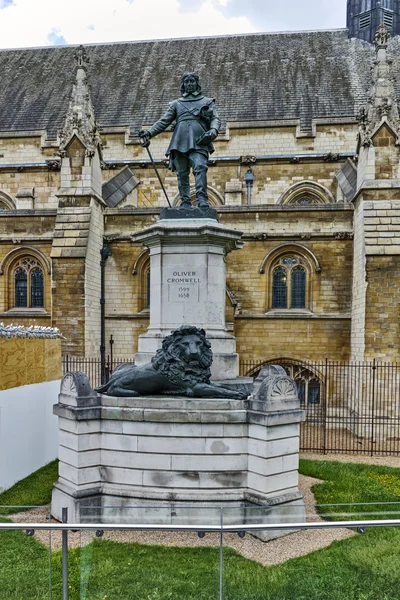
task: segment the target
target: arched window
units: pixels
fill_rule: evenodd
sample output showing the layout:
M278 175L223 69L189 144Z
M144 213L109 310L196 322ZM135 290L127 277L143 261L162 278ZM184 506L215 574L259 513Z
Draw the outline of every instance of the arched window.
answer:
M24 257L15 264L12 271L14 286L14 306L17 308L44 308L44 275L42 267L35 258L28 257Z
M305 205L303 206L319 204L335 203L335 200L331 192L325 187L317 182L304 180L293 185L284 192L278 200L278 204L295 205Z
M138 256L134 264L132 271L132 275L136 276L137 278L134 284L133 293L133 310L139 313L143 312L147 314L150 307L151 286L150 279L150 258L148 250L143 250Z
M0 191L0 211L9 210L15 210L15 204L11 197L9 195L2 191Z
M295 382L297 386L300 403L303 408L312 407L319 407L322 401L321 396L321 382L318 376L305 366L300 364L281 363L281 364L287 373Z
M287 255L279 258L272 267L272 298L271 309L305 309L307 305L307 278L308 272L303 258L293 255Z
M224 199L220 193L215 189L209 186L207 188L208 199L211 207L216 207L224 205ZM190 199L193 206L197 205L196 204L196 190L194 186L191 186L190 191ZM174 207L180 206L181 202L179 192L173 199L172 203Z

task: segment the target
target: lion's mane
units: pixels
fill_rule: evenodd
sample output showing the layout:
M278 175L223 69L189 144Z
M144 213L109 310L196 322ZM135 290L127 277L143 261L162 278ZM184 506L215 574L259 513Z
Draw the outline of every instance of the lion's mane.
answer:
M211 348L211 344L207 341L204 330L193 326L182 326L173 332L163 340L162 346L151 360L153 368L164 376L172 383L178 386L185 384L195 385L197 383L210 383L211 372L210 368L213 360ZM189 365L180 352L179 344L182 338L190 335L195 336L201 340L202 344L199 355L199 360L194 364L192 360Z

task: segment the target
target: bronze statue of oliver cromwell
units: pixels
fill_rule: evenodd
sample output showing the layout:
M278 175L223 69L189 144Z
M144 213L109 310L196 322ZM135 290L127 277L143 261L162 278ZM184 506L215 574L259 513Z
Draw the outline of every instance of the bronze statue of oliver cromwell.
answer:
M182 208L191 208L189 175L191 166L195 178L196 198L197 207L208 207L207 184L208 157L214 150L213 142L217 136L221 125L216 109L214 99L202 95L198 75L194 73L183 73L181 86L181 97L171 102L168 111L148 130L140 130L139 135L142 139L142 145L148 146L151 138L164 131L176 120L176 125L166 154L170 160L170 168L177 173L179 191Z

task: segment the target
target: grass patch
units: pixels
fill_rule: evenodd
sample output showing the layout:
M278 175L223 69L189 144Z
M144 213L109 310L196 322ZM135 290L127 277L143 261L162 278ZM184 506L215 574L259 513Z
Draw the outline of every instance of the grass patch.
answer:
M371 528L365 534L334 543L329 547L278 566L266 568L244 558L229 548L224 550L224 600L400 600L400 529ZM70 600L217 600L219 596L219 551L212 548L182 548L140 545L114 542L104 539L95 539L90 545L70 551ZM0 533L0 600L48 600L51 585L53 600L61 599L61 552L52 553L33 538L27 538L22 531ZM323 461L301 460L301 473L325 480L323 484L315 486L314 492L319 503L323 504L361 502L371 502L376 509L378 502L400 502L400 469ZM35 492L42 490L42 498L51 491L50 472L46 472L46 483L40 484L41 475L38 471ZM329 507L333 518L338 518L342 508ZM371 513L371 507L358 507L354 512ZM27 503L37 504L28 494ZM50 580L48 567L50 559L52 567Z
M337 507L333 506L320 508L320 513L324 514L328 511L333 519L343 520L340 514L348 512L352 518L371 519L377 518L370 513L377 513L381 519L392 518L396 519L400 517L397 513L400 509L400 468L395 468L364 464L343 463L331 461L307 460L300 460L300 473L321 479L325 482L314 486L313 490L317 504L353 504L345 507ZM381 503L389 503L386 508Z
M36 506L45 505L50 503L53 484L58 479L58 461L55 460L38 470L0 494L0 514L5 515L13 514L22 510L20 507L28 507L24 510L28 510L30 506Z

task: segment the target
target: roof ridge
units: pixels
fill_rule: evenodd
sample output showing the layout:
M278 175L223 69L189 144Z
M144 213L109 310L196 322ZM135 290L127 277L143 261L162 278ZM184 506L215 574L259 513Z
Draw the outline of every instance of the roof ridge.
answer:
M289 30L266 32L252 32L232 34L227 34L204 36L178 37L134 40L129 40L106 42L92 42L71 44L38 46L32 46L9 48L0 48L0 52L14 51L19 50L38 50L72 48L79 48L82 44L84 47L107 46L129 44L139 44L159 42L184 41L210 39L233 38L241 37L262 36L293 35L297 35L315 33L315 34L324 33L347 32L348 28L336 28L334 29L302 30L287 31Z

